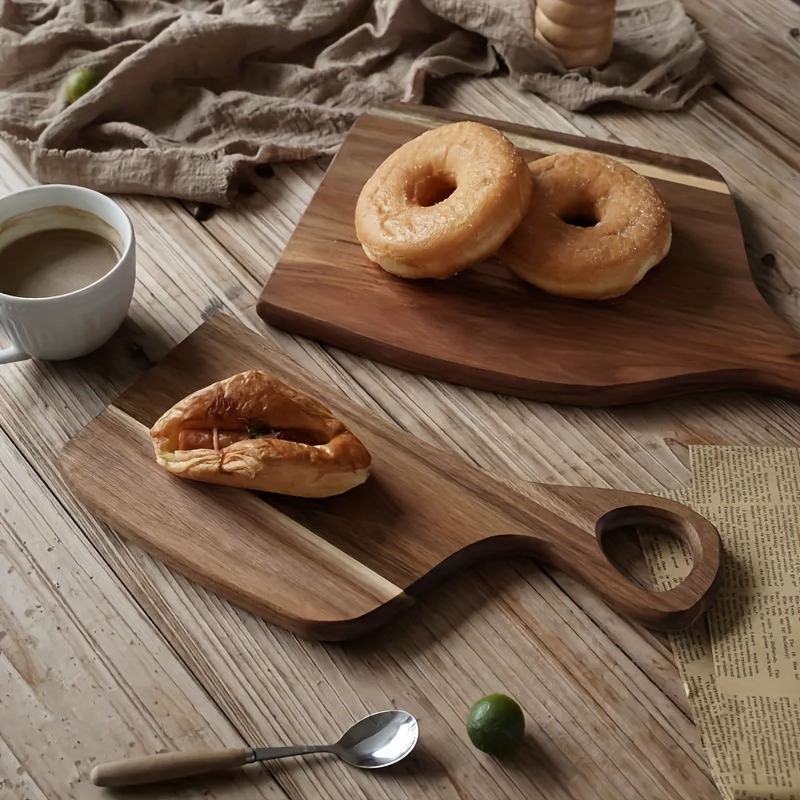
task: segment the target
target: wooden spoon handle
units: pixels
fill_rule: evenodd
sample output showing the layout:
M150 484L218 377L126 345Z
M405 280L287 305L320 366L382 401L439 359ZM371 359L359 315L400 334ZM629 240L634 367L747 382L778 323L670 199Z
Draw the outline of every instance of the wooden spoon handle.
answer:
M179 753L166 753L136 758L126 759L99 765L92 770L90 778L95 785L107 787L136 785L203 774L242 766L248 763L249 750L245 748L230 748L226 749Z
M571 487L545 486L542 498L555 511L559 506L573 508L571 515L575 520L575 508L581 509L578 525L558 530L559 539L549 537L543 547L546 559L591 588L614 608L630 618L648 627L663 630L675 630L691 624L706 610L719 578L723 554L722 542L716 529L709 521L686 506L671 500L643 494ZM603 537L612 529L650 525L678 537L687 545L692 559L691 571L680 584L664 592L651 591L637 584L620 572L608 558L602 548Z

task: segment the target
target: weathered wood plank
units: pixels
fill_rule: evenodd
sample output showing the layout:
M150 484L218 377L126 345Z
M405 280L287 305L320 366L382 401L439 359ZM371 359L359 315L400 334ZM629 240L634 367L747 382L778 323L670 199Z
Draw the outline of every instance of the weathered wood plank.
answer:
M687 13L694 19L707 43L709 64L719 83L733 98L784 135L796 146L800 145L800 121L795 98L800 55L800 7L795 0L731 0L721 3L710 0L683 0Z
M0 433L0 663L3 725L0 735L0 796L59 799L89 796L88 774L98 759L144 754L174 748L199 748L241 744L241 737L178 659L169 643L159 634L95 549L89 546L61 505L5 435ZM256 786L247 775L220 782L210 789L209 797L286 798L274 781L262 779ZM174 796L168 790L156 788L149 797Z

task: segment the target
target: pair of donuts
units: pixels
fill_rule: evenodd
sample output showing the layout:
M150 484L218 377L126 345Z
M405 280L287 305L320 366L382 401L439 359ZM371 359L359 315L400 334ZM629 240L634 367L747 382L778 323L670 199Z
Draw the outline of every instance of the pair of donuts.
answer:
M427 131L393 152L366 182L356 203L355 232L367 257L391 274L408 279L447 279L499 251L499 256L519 278L549 293L577 299L602 300L623 296L666 256L672 242L670 212L650 182L640 174L613 159L594 153L578 151L542 157L527 164L508 138L489 125L459 121Z

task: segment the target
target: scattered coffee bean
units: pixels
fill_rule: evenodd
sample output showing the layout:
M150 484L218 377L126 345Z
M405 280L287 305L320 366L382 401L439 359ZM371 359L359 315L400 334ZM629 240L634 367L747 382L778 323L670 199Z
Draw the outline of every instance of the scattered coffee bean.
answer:
M198 221L203 222L209 219L213 214L215 210L213 206L207 203L195 203L189 205L190 214Z
M154 362L147 354L143 347L134 341L129 347L129 354L134 362L140 365L147 366L151 366Z

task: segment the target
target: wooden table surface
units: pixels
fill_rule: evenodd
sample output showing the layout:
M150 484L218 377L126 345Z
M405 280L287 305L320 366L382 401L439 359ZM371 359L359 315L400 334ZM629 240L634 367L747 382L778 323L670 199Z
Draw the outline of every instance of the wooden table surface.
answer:
M221 309L266 334L253 303L324 173L325 162L279 165L273 178L257 179L257 192L201 223L179 202L137 197L121 199L134 222L139 242L139 281L129 320L114 339L94 356L75 363L3 365L0 383L0 797L56 800L103 796L87 779L93 763L172 749L334 740L349 721L382 707L404 707L419 717L422 739L416 755L387 774L361 773L328 759L282 761L234 774L125 794L153 798L526 798L718 798L665 638L629 624L564 575L525 563L488 564L428 595L395 630L358 643L330 645L303 642L190 584L101 526L72 498L54 467L58 448L206 317ZM650 113L615 106L586 115L565 112L501 79L458 79L432 84L426 102L457 110L704 159L723 173L736 193L754 276L776 310L800 326L800 118L794 77L800 65L800 8L794 0L731 1L685 0L708 34L718 81L681 113ZM646 491L673 489L689 481L687 444L795 445L800 433L800 408L787 401L745 393L714 394L611 410L570 408L501 397L430 381L274 331L270 334L301 364L408 431L458 453L495 474L539 481ZM513 763L496 762L471 748L462 722L470 703L490 690L517 696L526 711L531 743ZM34 182L6 151L0 153L0 192L15 191Z

